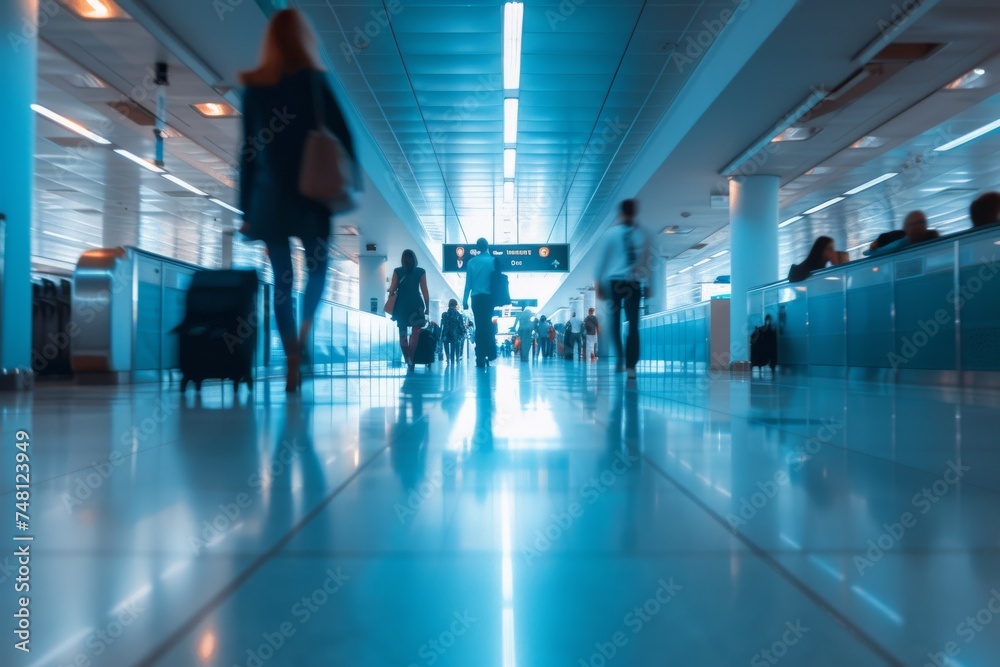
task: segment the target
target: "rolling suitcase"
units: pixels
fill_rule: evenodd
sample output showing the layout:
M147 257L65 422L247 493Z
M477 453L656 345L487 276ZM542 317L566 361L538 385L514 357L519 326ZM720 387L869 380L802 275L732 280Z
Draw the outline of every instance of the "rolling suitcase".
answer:
M257 330L256 299L258 283L256 270L222 270L218 271L199 271L194 275L186 297L185 318L174 330L178 337L180 369L182 373L181 391L185 392L188 382L194 382L196 390L200 391L203 379L231 380L236 390L243 381L252 389L253 356L256 346Z
M750 338L750 362L751 368L770 366L773 375L777 362L777 335L775 329L769 326L755 328Z
M436 326L429 326L421 331L418 339L417 346L414 352L413 359L414 364L429 365L433 364L439 336L439 328Z

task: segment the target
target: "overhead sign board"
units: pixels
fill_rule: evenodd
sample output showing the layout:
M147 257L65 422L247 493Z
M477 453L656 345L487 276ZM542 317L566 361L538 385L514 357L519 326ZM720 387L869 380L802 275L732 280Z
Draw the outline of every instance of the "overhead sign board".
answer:
M490 246L490 253L497 258L501 270L507 272L569 272L569 244L518 244ZM467 261L479 253L475 244L443 244L443 272L464 272Z

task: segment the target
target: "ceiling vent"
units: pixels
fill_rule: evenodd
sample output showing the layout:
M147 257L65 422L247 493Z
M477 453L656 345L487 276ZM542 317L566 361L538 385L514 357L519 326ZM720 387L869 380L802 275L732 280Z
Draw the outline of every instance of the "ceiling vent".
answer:
M895 75L911 64L925 60L942 48L943 44L935 43L911 42L911 43L891 43L873 57L871 61L853 73L838 85L806 116L811 120L843 109L886 83Z
M136 124L142 126L151 127L155 126L156 122L155 118L152 114L135 102L131 100L118 100L107 103L108 105L122 116Z

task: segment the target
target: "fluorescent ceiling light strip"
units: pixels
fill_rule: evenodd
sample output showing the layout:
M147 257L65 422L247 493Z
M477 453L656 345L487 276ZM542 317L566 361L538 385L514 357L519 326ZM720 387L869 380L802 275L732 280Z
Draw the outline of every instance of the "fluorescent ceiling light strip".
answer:
M518 118L519 102L517 98L506 98L504 101L504 144L514 144L517 140L517 132Z
M728 250L723 250L712 255L711 258L717 258L727 254L731 251Z
M841 197L836 197L825 202L808 210L804 211L803 215L810 215L825 209L838 203L847 198L843 196L839 196Z
M850 252L863 248L868 247L870 246L870 242L866 242L846 249L846 252Z
M778 226L779 228L783 228L788 226L802 219L803 219L804 215L798 215L781 222Z
M518 89L520 84L521 49L522 37L523 4L519 2L509 2L504 4L503 64L503 84L505 89Z
M43 106L36 104L31 104L29 107L37 113L70 130L96 143L104 145L110 145L110 141L92 132L83 126Z
M696 262L693 266L693 267L697 267L705 264L711 261L711 258L706 258Z
M163 169L148 161L124 149L115 149L114 152L139 165L155 173L164 173Z
M681 274L691 270L695 267L693 266L689 266L685 268L678 271L678 274Z
M210 201L241 216L244 212L237 208L236 208L221 200L216 198L209 198L209 202Z
M514 179L516 172L516 149L504 149L504 179Z
M944 144L934 149L937 152L945 152L962 145L1000 128L1000 118L990 124L983 126L952 141Z
M867 182L844 193L845 196L852 196L886 181L898 176L898 172L889 172Z
M79 243L83 243L83 241L79 239L72 237L67 236L46 230L43 230L42 233L49 236L72 242Z
M515 187L513 181L505 181L503 188L503 196L504 202L508 203L513 201L515 196Z
M208 196L207 193L201 190L181 179L171 174L163 174L163 178L168 180L189 191L202 196Z

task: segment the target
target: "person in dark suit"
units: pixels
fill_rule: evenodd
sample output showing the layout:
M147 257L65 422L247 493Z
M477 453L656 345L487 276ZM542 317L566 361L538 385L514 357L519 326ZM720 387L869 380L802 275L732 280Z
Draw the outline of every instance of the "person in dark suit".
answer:
M319 56L315 34L301 13L287 8L274 14L268 24L264 37L261 61L257 69L240 73L239 80L245 87L243 99L243 139L241 151L240 200L245 222L242 230L249 238L264 241L274 274L274 306L276 322L287 358L287 391L294 392L299 387L301 355L310 333L315 312L322 296L327 272L331 212L326 206L301 195L298 188L300 167L308 133L321 124L341 141L349 155L355 159L353 142L339 107L328 84ZM301 326L296 332L291 296L294 277L289 237L299 237L305 249L305 266L308 276L303 301Z

